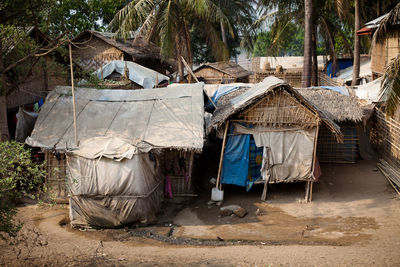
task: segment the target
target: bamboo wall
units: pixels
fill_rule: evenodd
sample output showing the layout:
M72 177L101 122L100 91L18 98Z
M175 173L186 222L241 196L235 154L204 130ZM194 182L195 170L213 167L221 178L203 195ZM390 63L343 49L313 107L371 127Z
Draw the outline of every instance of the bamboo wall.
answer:
M380 155L380 156L400 167L400 120L388 117L381 111L377 108L375 108L372 119L372 124L373 126L370 135L370 139L376 150Z
M45 151L46 169L47 175L46 179L47 193L49 198L54 199L67 199L68 195L66 183L67 179L66 168L66 158L65 154L57 154L60 156L56 157L52 152Z
M282 89L271 93L248 109L243 113L239 117L244 119L247 123L256 124L267 127L272 127L276 128L283 127L303 127L307 128L316 126L318 122L318 117L303 105L299 103L288 93Z
M270 76L274 76L278 78L283 80L293 87L297 88L301 88L301 82L302 72L300 71L288 71L286 70L282 72L270 71L268 71L260 73L255 73L249 77L249 82L252 83L258 83L263 81L266 77ZM318 85L322 86L329 85L337 85L331 79L328 81L325 76L326 76L324 72L323 71L319 71L318 80Z
M94 36L92 36L90 40L81 45L77 48L73 45L73 56L74 60L78 60L80 66L88 70L96 70L107 63L113 60L123 60L124 55L122 51L108 44L102 40Z
M336 138L329 129L324 126L321 127L318 136L317 151L317 155L319 162L324 163L355 163L358 155L358 138L356 125L340 125L341 130L343 134L343 144L337 142Z
M384 42L380 43L377 42L372 48L371 53L371 70L374 74L378 74L383 75L385 68L388 64L390 60L397 56L400 52L400 35L397 36L389 37L384 40Z

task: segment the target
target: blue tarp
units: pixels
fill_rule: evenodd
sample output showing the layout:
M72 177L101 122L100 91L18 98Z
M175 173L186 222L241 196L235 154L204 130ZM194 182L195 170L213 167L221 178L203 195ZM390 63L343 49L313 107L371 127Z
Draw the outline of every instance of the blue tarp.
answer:
M262 178L260 169L261 170L263 155L263 148L261 147L256 147L254 139L251 135L250 139L250 143L249 162L248 175L246 183L247 183L247 191L249 191L252 187L256 181Z
M240 88L240 86L224 85L222 85L217 89L211 98L213 102L217 105L218 101L220 97L236 90ZM210 101L208 101L205 108L207 109L211 109L214 108L214 107Z
M222 171L221 180L223 184L231 184L246 187L247 183L249 163L250 137L250 135L230 135L228 137L223 159L223 166Z
M353 59L339 59L338 61L338 65L339 65L334 74L333 73L332 67L333 61L331 60L330 59L327 65L327 75L330 77L336 77L338 72L343 69L344 69L353 65Z

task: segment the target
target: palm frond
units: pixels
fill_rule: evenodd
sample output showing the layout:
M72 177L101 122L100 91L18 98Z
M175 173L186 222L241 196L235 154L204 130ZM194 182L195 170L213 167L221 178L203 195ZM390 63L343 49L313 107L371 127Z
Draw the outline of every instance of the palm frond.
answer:
M217 61L225 61L229 59L229 52L227 48L222 41L219 34L215 29L210 23L207 23L205 28L204 29L208 45L210 46L211 50L211 51L213 55Z
M170 57L174 55L175 48L176 40L177 27L179 16L176 14L179 12L176 4L171 0L169 0L160 8L161 12L159 20L159 31L161 43L161 55L164 59Z
M387 103L386 112L389 116L392 116L398 108L400 100L400 54L396 58L392 59L388 66L386 68L384 77L381 85L381 89L382 99L386 99Z
M112 20L109 25L109 29L115 31L117 37L122 37L126 39L132 31L136 31L143 23L149 15L151 11L154 7L154 2L150 0L135 0L130 2L121 9L117 13Z

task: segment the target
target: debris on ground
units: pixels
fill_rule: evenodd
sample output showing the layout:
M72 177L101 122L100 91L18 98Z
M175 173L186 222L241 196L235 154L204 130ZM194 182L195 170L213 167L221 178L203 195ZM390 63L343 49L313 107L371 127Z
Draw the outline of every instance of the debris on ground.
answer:
M238 205L229 205L220 208L220 215L223 216L228 216L233 214L241 218L242 218L247 214L247 210L243 208Z

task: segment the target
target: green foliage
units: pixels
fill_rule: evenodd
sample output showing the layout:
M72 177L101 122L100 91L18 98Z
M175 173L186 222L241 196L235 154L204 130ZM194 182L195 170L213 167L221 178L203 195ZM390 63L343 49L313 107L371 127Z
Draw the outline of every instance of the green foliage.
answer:
M63 32L68 31L70 35L75 35L86 29L99 30L104 30L106 25L110 22L116 12L121 8L122 8L127 1L125 0L70 0L56 1L52 0L47 9L42 11L41 22L41 29L52 37L56 37Z
M386 68L384 77L382 82L381 89L381 93L383 94L384 98L387 102L386 112L389 116L393 116L393 115L397 110L399 106L400 98L400 54L398 56L392 59Z
M288 22L284 28L277 27L273 26L271 30L267 32L263 32L258 35L256 41L254 45L253 56L302 56L303 54L304 33L303 29L292 22Z
M4 232L11 235L15 234L18 230L20 226L14 223L13 219L16 213L15 200L24 196L28 196L34 199L38 197L40 193L44 191L43 182L46 175L44 168L44 163L37 163L33 161L32 162L30 150L25 148L23 144L12 141L8 142L0 142L0 232Z

